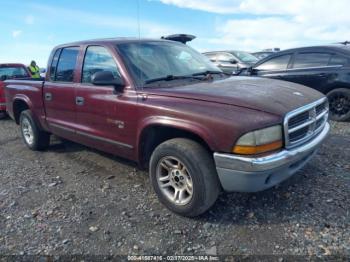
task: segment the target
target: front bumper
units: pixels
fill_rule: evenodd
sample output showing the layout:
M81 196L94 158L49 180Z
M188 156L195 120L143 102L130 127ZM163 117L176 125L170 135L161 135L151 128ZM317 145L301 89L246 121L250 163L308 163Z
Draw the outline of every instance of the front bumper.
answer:
M269 188L289 178L305 165L316 152L319 146L328 135L330 128L329 124L327 122L322 131L318 136L306 144L289 150L285 150L269 155L255 158L228 154L214 153L214 157L217 171L223 189L228 192L258 192Z

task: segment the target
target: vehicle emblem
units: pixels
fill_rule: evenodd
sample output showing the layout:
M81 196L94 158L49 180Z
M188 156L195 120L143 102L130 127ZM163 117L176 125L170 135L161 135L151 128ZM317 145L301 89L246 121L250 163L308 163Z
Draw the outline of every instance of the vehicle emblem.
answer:
M293 92L293 94L299 96L303 96L303 94L299 92Z

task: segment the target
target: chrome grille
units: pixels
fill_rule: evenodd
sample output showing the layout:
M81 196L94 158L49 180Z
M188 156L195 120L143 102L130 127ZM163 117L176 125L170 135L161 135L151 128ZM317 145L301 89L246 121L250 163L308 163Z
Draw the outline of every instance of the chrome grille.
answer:
M328 119L328 103L326 97L313 103L293 111L287 114L284 121L285 143L287 148L294 147L304 143L313 138L322 131Z

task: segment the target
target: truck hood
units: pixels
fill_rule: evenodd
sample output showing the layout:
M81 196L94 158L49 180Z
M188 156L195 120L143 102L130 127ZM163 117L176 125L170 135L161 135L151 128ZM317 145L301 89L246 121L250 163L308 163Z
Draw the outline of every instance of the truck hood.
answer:
M231 105L265 112L281 116L293 110L315 101L323 97L323 95L317 91L302 85L284 81L253 77L245 77L238 76L210 82L202 82L194 84L182 86L143 89L148 93L188 99L192 99Z

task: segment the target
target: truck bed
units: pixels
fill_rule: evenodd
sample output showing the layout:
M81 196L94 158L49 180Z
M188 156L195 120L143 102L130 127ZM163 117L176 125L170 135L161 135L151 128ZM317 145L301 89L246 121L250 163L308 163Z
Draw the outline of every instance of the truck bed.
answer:
M5 89L6 105L7 111L11 118L17 121L19 119L15 119L14 110L17 109L13 107L19 99L24 100L32 110L35 116L37 116L38 120L43 127L46 126L45 119L45 114L43 102L43 89L44 81L40 80L5 80Z

